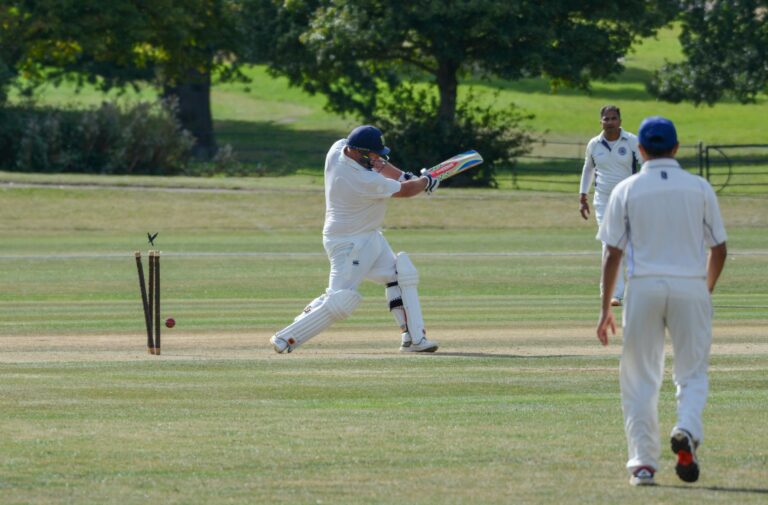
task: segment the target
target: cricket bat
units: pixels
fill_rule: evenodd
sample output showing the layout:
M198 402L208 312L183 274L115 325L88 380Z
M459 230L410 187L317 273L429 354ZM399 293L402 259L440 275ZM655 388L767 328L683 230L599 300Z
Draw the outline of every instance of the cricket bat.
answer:
M426 173L441 181L454 176L470 168L480 164L484 161L482 157L476 150L470 150L452 157L426 170Z

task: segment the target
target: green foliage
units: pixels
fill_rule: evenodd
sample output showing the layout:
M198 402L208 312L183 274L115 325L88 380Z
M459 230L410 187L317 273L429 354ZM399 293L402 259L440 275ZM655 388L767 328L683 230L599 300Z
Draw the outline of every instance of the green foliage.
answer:
M388 144L393 148L392 156L394 163L404 169L417 171L466 150L475 149L484 157L484 163L477 168L462 173L444 182L445 186L496 186L495 175L497 165L513 166L516 157L526 153L531 142L530 134L519 125L522 121L530 118L511 105L505 109L490 105L480 106L471 90L457 106L454 122L446 122L441 119L438 112L439 106L437 98L426 90L418 90L411 86L401 86L391 94L382 99L380 112L371 117L371 121L384 130Z
M233 177L264 176L264 171L257 162L255 166L245 165L240 161L236 152L231 144L226 144L218 149L215 155L208 161L200 161L190 164L184 168L180 175L195 177Z
M766 90L768 83L768 2L764 0L685 0L685 8L681 16L682 30L680 38L686 61L665 64L654 76L648 87L649 92L660 98L675 103L685 100L712 105L724 96L732 96L742 103L754 102L758 94Z
M257 61L267 62L275 73L286 76L292 84L326 96L328 110L374 121L387 129L390 139L396 134L402 154L428 163L454 153L464 145L471 145L490 157L489 164L450 183L494 185L493 171L497 163L511 163L514 156L525 152L525 136L514 132L520 117L514 112L494 113L488 108L458 103L459 79L468 75L483 77L496 76L513 80L543 75L553 83L587 89L592 79L613 76L623 69L620 60L638 37L652 34L669 20L674 8L668 1L591 2L586 6L566 0L550 1L544 11L540 2L497 0L414 2L407 0L315 0L284 2L255 0L249 2L251 31L250 44ZM417 103L412 89L399 90L404 82L426 79L436 88L438 98L429 98L426 104ZM504 119L512 120L511 128L503 128ZM392 112L381 112L392 106Z
M184 125L196 138L195 155L208 159L215 151L209 101L211 77L215 75L222 80L245 80L236 57L241 47L240 2L233 0L117 0L106 2L99 0L60 1L56 0L9 0L0 7L0 105L4 96L3 91L16 76L24 75L25 93L31 94L36 87L46 82L58 85L66 81L74 81L79 88L86 84L98 86L103 92L116 87L122 89L148 82L162 90L164 98L176 97L178 101L178 116Z
M7 90L18 74L17 66L23 57L23 53L14 42L20 40L25 29L25 23L17 9L13 8L5 2L0 3L0 106L7 100Z
M120 106L106 101L101 106L81 111L63 111L54 109L17 106L0 109L0 165L11 171L42 172L86 172L108 174L175 174L186 166L189 151L194 142L189 133L182 129L175 117L174 103L159 102L152 104L143 101L130 106Z
M108 2L97 0L62 1L56 0L39 0L35 2L8 0L0 10L0 19L16 29L6 37L0 30L0 46L17 56L12 62L18 72L23 71L32 82L72 79L81 84L97 84L103 88L121 87L140 81L152 81L170 85L185 80L190 69L206 72L220 71L223 78L239 77L236 62L229 55L237 52L240 42L237 21L240 15L237 2L226 0L192 0L181 2L170 0L116 0Z
M408 0L320 0L277 3L270 0L253 0L265 16L251 18L253 32L265 34L251 38L255 49L272 68L306 90L327 95L330 110L370 116L375 109L381 83L394 87L409 73L429 76L440 91L440 114L444 120L451 120L456 107L456 89L459 77L468 73L499 76L514 80L529 76L545 75L558 83L587 88L590 80L614 75L623 68L620 61L637 37L650 35L667 22L674 11L673 2L634 0L620 3L604 1L579 4L566 0L550 1L544 10L539 2L499 0L416 2Z

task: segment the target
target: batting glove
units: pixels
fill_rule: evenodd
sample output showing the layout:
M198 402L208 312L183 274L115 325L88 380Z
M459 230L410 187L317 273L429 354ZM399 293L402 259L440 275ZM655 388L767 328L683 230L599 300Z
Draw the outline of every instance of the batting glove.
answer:
M415 174L408 172L403 172L400 176L398 180L398 182L402 182L418 178L419 177Z
M427 185L424 191L429 195L433 194L437 189L440 183L439 179L436 178L429 174L426 168L421 170L421 175L427 179Z

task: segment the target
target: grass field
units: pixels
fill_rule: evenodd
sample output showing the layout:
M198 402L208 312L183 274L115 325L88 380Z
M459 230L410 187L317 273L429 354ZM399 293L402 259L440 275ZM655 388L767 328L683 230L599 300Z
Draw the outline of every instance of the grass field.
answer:
M290 355L275 355L267 340L325 287L328 272L320 235L323 207L321 160L330 142L346 133L354 121L323 112L323 98L307 96L255 66L250 84L217 84L213 92L213 110L220 141L246 148L266 175L293 174L288 177L170 178L0 173L0 504L277 503L304 504L670 504L759 504L768 497L768 427L764 421L768 394L768 198L759 186L751 196L724 194L720 199L729 235L729 260L715 296L715 334L711 363L711 395L705 415L706 440L699 453L703 475L696 485L683 485L674 474L672 454L665 450L656 489L628 487L618 384L619 335L604 349L593 336L598 306L599 249L593 221L581 221L573 197L558 192L576 190L580 164L573 164L573 173L549 177L534 162L523 166L537 178L526 185L503 173L500 190L441 189L434 197L391 202L385 231L394 249L409 251L420 273L422 303L430 335L442 345L434 356L399 355L399 337L379 286L364 284L364 300L356 313ZM664 60L680 58L675 30L666 30L626 57L627 71L614 82L595 82L591 94L565 89L553 95L544 81L466 81L485 99L516 103L536 116L529 126L553 148L556 142L584 142L598 131L597 111L605 102L619 103L630 131L648 114L666 114L677 122L683 143L761 143L768 104L763 96L752 106L724 102L711 108L658 103L645 92L645 82ZM177 327L163 330L163 355L147 355L133 251L147 249L146 231L157 232L162 252L163 317L175 317ZM67 86L43 90L41 103L79 107L104 99L88 88L79 93ZM674 395L668 358L660 405L663 436L673 423ZM514 187L546 189L552 192L511 192ZM146 89L125 99L154 98Z
M621 337L605 349L596 342L598 250L593 222L581 221L571 199L556 193L441 189L434 197L391 202L386 233L395 250L409 250L420 272L422 301L430 335L442 344L432 356L404 356L397 353L399 339L379 286L364 284L364 301L355 314L290 355L275 355L266 340L324 288L328 272L320 241L323 193L314 177L211 180L72 177L58 180L82 186L40 186L41 178L29 175L24 183L0 187L0 504L84 503L324 503L347 504L646 503L758 504L768 496L768 428L762 420L768 397L768 289L768 198L724 195L721 199L731 254L714 300L716 314L709 405L705 414L706 440L699 453L703 475L696 485L683 485L674 475L672 454L665 451L656 489L633 489L627 483L617 371ZM145 232L158 231L163 257L163 317L176 317L177 327L163 332L163 356L146 355L141 308L132 251L146 248ZM674 396L668 364L660 402L664 432L673 424Z

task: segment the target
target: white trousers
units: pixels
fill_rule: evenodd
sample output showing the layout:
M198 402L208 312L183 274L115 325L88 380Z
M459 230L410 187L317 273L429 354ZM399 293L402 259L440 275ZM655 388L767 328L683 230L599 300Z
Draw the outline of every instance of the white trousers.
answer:
M357 290L362 281L367 279L380 284L385 284L396 280L396 257L388 242L380 231L374 231L350 237L338 238L324 238L323 244L330 262L330 270L328 286L328 292L338 291L342 289Z
M625 271L628 278L631 274L631 263L632 251L628 245L622 258L622 265L620 269L620 274L617 276L612 298L624 299L625 295ZM595 197L593 202L595 211L595 215L598 227L601 225L603 216L610 196L606 196L601 193L595 193ZM602 261L604 261L607 253L607 245L602 241ZM601 277L600 282L600 293L602 297L603 290L603 281Z
M676 426L689 431L695 440L701 441L703 437L702 414L708 397L708 365L712 336L712 313L711 298L703 278L633 277L628 283L625 307L623 313L623 346L620 367L620 385L628 452L627 469L647 465L657 470L661 450L658 414L658 399L664 371L664 349L665 327L671 337L674 356L673 379L676 386L677 416Z

